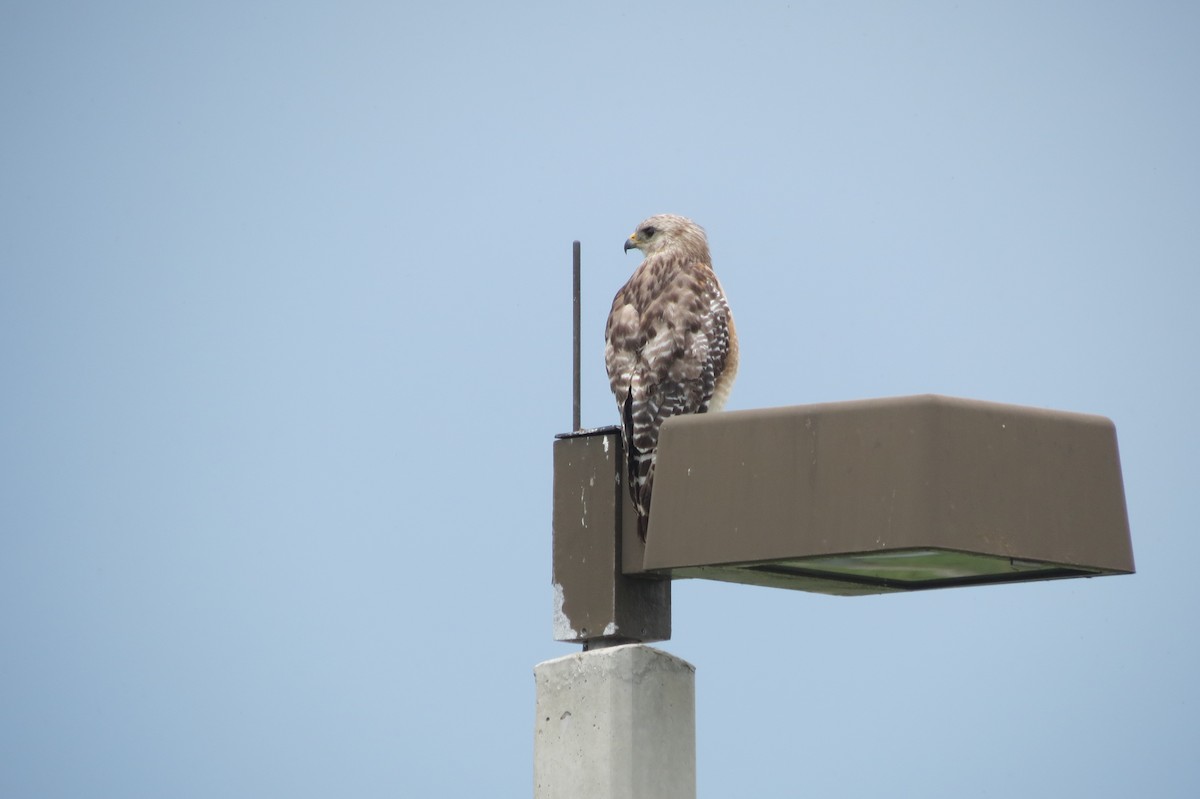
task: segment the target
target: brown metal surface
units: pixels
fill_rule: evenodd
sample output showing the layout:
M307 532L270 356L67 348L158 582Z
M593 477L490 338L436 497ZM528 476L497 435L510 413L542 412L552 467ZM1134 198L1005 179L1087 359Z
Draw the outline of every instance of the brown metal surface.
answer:
M670 581L651 576L633 577L622 573L622 528L628 529L636 541L636 521L622 479L625 472L619 431L612 427L558 438L554 443L553 578L556 597L554 639L593 647L617 643L662 641L670 638ZM635 561L640 566L642 553L639 540Z
M654 500L643 569L677 577L702 577L846 594L1133 571L1134 567L1114 425L1103 417L927 395L678 417L664 424L659 447ZM943 555L947 561L983 564L980 574L900 581L871 577L857 583L843 574L823 573L802 559L897 552L916 559ZM626 562L626 573L636 572L637 564Z

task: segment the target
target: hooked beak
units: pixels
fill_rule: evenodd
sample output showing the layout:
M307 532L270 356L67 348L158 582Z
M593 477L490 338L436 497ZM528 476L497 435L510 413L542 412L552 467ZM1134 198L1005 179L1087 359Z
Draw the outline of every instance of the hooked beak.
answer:
M623 250L626 252L637 247L635 240L636 233L632 235L626 239L624 245Z

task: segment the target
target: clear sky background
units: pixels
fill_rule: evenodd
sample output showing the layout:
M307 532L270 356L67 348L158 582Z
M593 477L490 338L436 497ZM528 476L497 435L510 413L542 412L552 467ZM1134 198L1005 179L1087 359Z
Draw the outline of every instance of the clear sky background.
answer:
M551 439L570 427L570 244L580 238L584 257L584 425L615 422L601 356L609 300L639 260L620 247L637 222L656 211L682 213L703 224L739 324L743 360L731 410L928 392L1100 414L1117 423L1138 575L863 598L839 598L698 581L675 585L672 652L696 664L699 796L1194 797L1200 794L1198 351L1200 347L1200 14L1193 3L795 3L727 3L104 3L6 2L0 5L0 793L3 797L524 797L532 794L533 665L578 650L551 640Z

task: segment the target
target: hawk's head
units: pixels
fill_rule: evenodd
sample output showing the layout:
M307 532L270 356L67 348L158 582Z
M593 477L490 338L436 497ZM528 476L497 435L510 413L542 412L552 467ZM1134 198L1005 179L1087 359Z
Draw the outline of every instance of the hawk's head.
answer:
M701 227L685 217L669 214L661 214L650 217L639 224L635 230L626 240L624 246L624 250L636 249L641 250L647 257L666 252L676 253L707 264L710 260L705 233Z

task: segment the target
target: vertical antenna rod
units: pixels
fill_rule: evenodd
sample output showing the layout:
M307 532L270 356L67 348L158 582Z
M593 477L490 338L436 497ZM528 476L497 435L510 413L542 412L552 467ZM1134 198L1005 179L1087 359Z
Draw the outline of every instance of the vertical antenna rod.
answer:
M573 431L579 431L581 427L581 280L581 266L580 243L577 239L572 245L573 290Z

